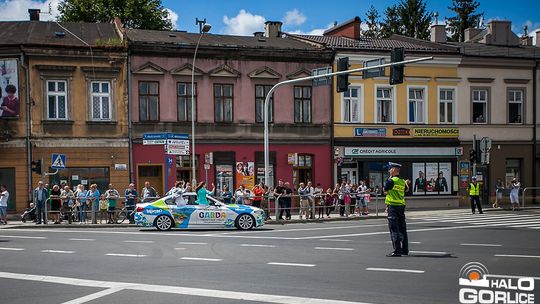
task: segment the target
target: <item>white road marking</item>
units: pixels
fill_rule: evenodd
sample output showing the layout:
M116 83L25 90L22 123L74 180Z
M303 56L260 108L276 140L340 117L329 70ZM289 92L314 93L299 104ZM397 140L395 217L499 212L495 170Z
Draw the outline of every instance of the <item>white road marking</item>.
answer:
M538 223L535 223L531 224L522 224L510 226L508 227L515 228L536 228L540 227L540 223L536 224Z
M488 247L500 247L503 245L497 244L489 244L473 243L461 243L460 246L471 246Z
M174 250L184 250L187 248L180 247L176 247L178 248L174 248Z
M79 304L86 303L105 296L115 293L119 291L124 290L124 288L109 288L92 294L75 299L62 303L63 304Z
M96 241L96 239L80 238L71 238L68 240L73 241Z
M41 250L42 253L56 253L71 254L75 253L75 251L71 251L57 250Z
M325 247L316 247L313 249L320 250L329 250L346 251L354 251L354 249L352 248L341 248Z
M422 270L416 270L402 269L384 268L366 268L367 271L373 271L392 272L397 272L412 273L421 274L426 272Z
M450 255L450 253L446 252L430 251L409 251L409 253L414 254L427 254L444 255Z
M180 260L187 260L202 261L206 261L217 262L222 261L222 259L210 258L206 258L188 257L181 257Z
M326 241L341 242L350 242L353 240L339 239L320 239L320 241Z
M208 245L208 243L200 242L180 242L177 244L188 245Z
M127 254L111 253L107 253L106 256L110 256L125 257L133 257L140 258L145 257L148 255L132 254Z
M417 241L408 241L409 244L420 244L423 242ZM392 241L386 241L386 243L392 243Z
M43 237L39 236L40 237L28 236L20 236L4 235L0 235L0 238L12 238L29 239L47 239L47 237Z
M154 241L149 241L139 240L141 241L135 240L125 240L122 242L129 243L154 243Z
M269 245L255 244L242 244L239 246L244 247L255 247L270 248L274 248L277 246L273 245Z
M501 254L496 254L493 256L500 257L505 257L522 258L540 258L540 256L528 255L517 255Z
M134 283L110 281L101 281L43 275L36 275L4 272L0 272L0 278L60 284L71 286L93 287L100 288L106 286L112 289L114 288L131 290L136 291L157 292L181 295L226 299L238 301L248 301L265 303L288 304L302 304L306 303L315 304L370 304L372 303L326 299L276 295L240 292L220 290L213 288L209 289L174 286Z
M21 251L25 250L24 248L20 248L4 247L0 247L0 250L13 251Z
M293 263L286 263L274 262L270 262L266 264L270 265L287 266L305 267L313 267L317 265L313 264L309 264Z

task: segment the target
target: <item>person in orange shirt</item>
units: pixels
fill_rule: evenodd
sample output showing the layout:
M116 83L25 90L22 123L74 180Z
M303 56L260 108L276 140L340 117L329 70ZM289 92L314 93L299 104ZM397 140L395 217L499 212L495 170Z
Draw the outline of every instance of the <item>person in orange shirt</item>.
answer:
M261 182L260 184L256 184L254 188L252 189L253 193L252 206L259 208L261 208L261 203L263 199L264 192L264 188Z

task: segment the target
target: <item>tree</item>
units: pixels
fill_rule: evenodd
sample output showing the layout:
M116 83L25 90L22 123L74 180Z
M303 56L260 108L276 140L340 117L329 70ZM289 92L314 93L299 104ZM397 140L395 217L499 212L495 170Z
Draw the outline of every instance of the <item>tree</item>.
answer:
M401 0L399 4L388 7L385 12L385 19L382 25L382 31L383 37L389 37L393 34L397 34L420 39L429 39L430 31L430 24L433 14L427 11L427 3L423 0Z
M115 17L119 17L125 27L130 28L157 30L171 30L173 27L168 11L162 5L160 0L61 0L58 6L60 14L59 21L66 22L88 22L92 23L99 22L110 22Z
M401 25L399 14L398 9L399 11L398 5L392 5L394 6L387 7L385 11L385 18L381 26L381 38L387 38L394 34L402 34Z
M368 28L363 32L363 36L369 38L380 38L381 36L381 25L379 21L380 16L378 12L372 4L369 10L366 15L366 24Z
M464 37L465 29L478 26L479 21L483 14L484 13L475 13L480 4L480 3L474 0L452 0L452 6L447 7L457 15L448 18L449 32L450 30L452 40L460 42L464 42Z

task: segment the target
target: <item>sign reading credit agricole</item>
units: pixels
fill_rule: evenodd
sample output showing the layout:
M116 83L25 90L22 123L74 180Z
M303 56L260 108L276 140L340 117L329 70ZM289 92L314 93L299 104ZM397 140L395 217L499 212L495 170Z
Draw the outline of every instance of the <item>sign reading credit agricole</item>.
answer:
M415 148L393 147L344 147L344 155L349 157L353 157L386 156L456 156L456 147L444 147L422 148Z

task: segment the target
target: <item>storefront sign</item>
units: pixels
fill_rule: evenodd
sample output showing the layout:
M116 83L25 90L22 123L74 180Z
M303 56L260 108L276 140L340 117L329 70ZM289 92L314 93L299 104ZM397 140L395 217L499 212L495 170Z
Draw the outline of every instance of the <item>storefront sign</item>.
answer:
M354 135L357 137L386 137L386 128L355 128Z
M115 164L115 170L122 171L128 170L127 169L127 164Z
M459 135L459 128L414 128L414 137L458 137Z
M394 128L392 131L392 135L395 136L411 136L411 129L405 128Z
M449 147L415 148L393 147L344 147L344 155L347 157L362 157L385 156L395 156L399 157L404 156L447 156L456 157L456 151L455 147Z

